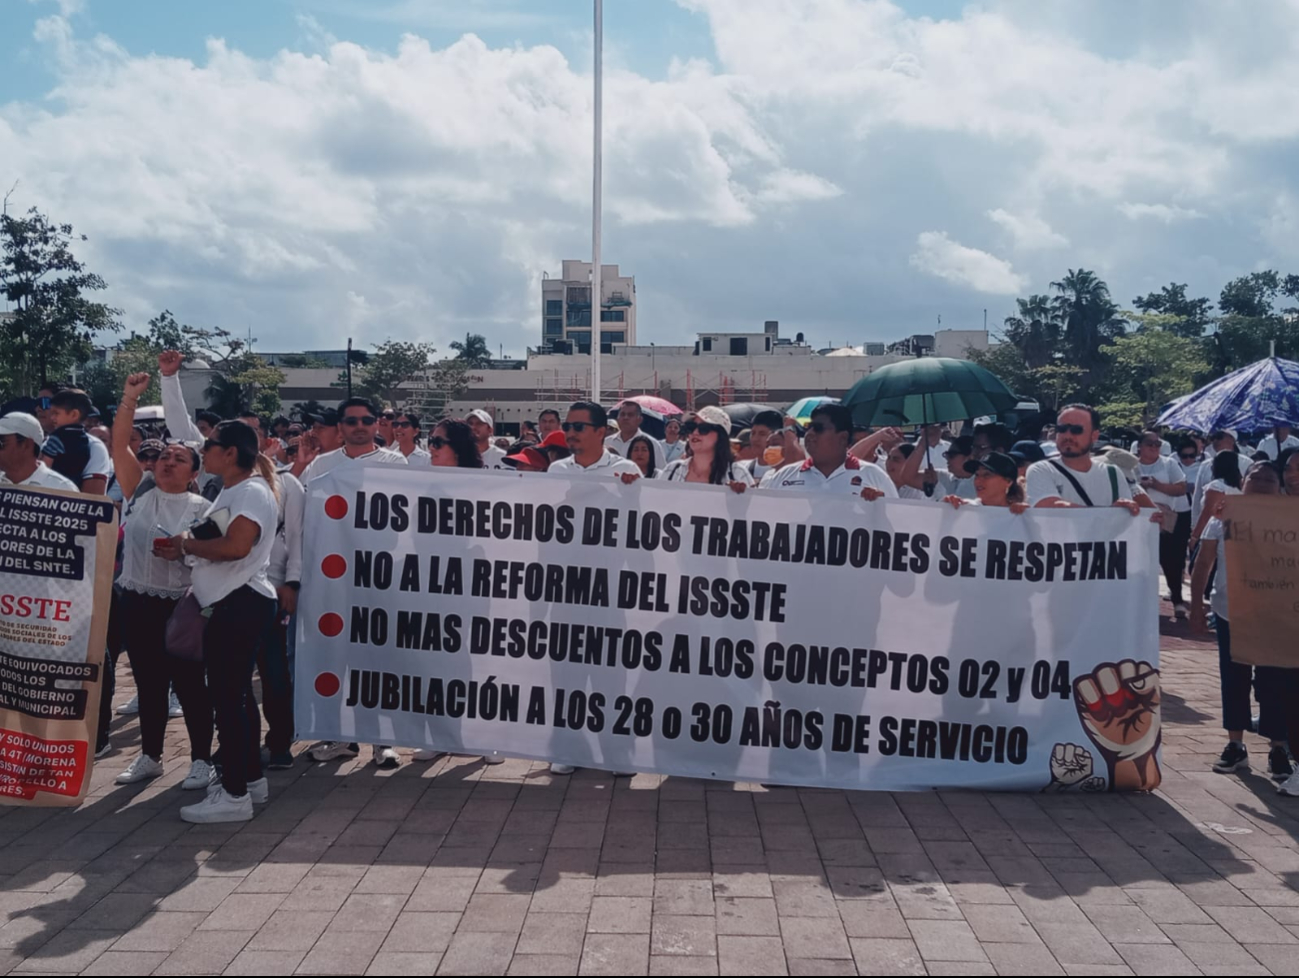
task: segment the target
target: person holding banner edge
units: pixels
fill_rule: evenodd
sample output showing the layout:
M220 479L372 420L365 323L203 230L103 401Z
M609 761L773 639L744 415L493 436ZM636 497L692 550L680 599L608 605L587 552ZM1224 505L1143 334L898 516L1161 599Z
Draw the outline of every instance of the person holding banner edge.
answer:
M202 652L224 758L219 781L213 782L204 801L181 809L181 819L194 823L241 822L253 818L253 804L268 800L268 784L262 772L260 734L261 718L251 682L256 656L276 612L276 593L267 576L278 524L277 477L269 459L260 454L259 433L241 421L222 422L204 445L204 468L222 480L222 490L203 515L224 531L209 539L197 539L188 532L155 541L154 552L163 559L190 562L193 595L208 619L202 637Z
M1212 571L1214 579L1210 604L1215 616L1215 629L1218 641L1223 727L1227 731L1228 743L1212 769L1218 773L1233 773L1250 769L1248 752L1244 742L1244 731L1251 726L1251 685L1260 705L1258 733L1269 740L1269 772L1274 781L1287 782L1295 772L1287 749L1286 692L1289 686L1289 671L1276 666L1253 666L1232 661L1226 575L1225 527L1220 517L1215 515L1204 530L1203 541L1216 540L1216 551L1201 546L1192 569L1191 622L1194 631L1209 633L1203 598ZM1277 495L1281 488L1281 479L1273 462L1259 461L1250 466L1243 485L1243 494Z
M153 551L158 537L180 534L203 516L210 503L191 489L201 468L197 450L180 442L166 446L153 469L151 491L139 493L145 473L129 445L138 400L150 383L149 373L136 373L127 377L111 435L113 463L126 506L123 524L122 572L117 582L120 591L118 619L137 689L142 751L115 781L125 786L154 778L163 773L162 755L169 712L169 689L173 689L182 707L190 743L191 767L181 786L187 790L207 789L212 775L213 710L201 663L184 659L166 652L166 623L192 584L189 566L168 562Z
M1060 410L1056 428L1056 440L1061 458L1037 462L1029 467L1026 479L1026 492L1036 508L1061 508L1109 506L1126 509L1135 517L1144 508L1154 509L1154 504L1140 487L1130 485L1115 465L1093 461L1092 454L1101 434L1099 412L1089 405L1071 404Z

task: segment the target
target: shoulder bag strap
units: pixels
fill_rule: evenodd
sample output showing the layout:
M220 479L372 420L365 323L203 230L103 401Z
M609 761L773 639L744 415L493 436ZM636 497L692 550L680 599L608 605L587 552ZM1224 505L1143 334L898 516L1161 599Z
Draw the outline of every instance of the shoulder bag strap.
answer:
M1058 470L1070 483L1083 501L1084 505L1091 507L1095 505L1074 475L1063 465L1055 460L1051 460L1052 466Z

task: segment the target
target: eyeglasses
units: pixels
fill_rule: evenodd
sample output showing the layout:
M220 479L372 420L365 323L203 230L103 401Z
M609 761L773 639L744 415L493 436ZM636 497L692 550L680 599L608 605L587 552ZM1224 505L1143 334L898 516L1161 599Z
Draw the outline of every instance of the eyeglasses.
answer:
M1087 429L1084 426L1075 424L1058 424L1056 427L1057 434L1062 434L1081 435L1085 434Z
M1186 462L1195 461L1198 456L1194 453L1184 453L1179 456L1182 461Z
M441 436L433 436L427 439L428 449L439 450L449 445L449 441Z
M574 431L581 433L590 428L594 428L595 424L588 422L565 422L560 426L564 432Z
M409 421L393 421L393 428L405 429L414 427L413 423Z
M350 427L354 427L359 425L368 426L366 427L375 425L377 420L374 416L368 415L364 416L349 416L341 419L341 423Z
M813 421L808 426L810 430L818 434L822 434L828 432L835 432L838 430L831 424L821 421Z

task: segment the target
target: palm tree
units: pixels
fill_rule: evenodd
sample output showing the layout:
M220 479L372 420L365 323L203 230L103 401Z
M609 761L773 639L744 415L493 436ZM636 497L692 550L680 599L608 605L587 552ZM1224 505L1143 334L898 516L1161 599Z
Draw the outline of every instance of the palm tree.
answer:
M1084 269L1070 269L1062 280L1050 284L1058 293L1053 302L1057 320L1063 324L1065 344L1072 364L1085 370L1089 377L1102 369L1106 362L1099 348L1125 333L1127 321L1119 313L1119 308L1113 303L1107 284L1092 272Z
M470 367L479 368L488 367L492 358L485 337L479 334L467 334L464 342L454 341L449 344L452 349L457 351L457 358L466 362Z
M1018 299L1019 315L1005 318L1005 335L1008 341L1018 348L1027 366L1032 370L1042 367L1053 361L1059 346L1061 335L1060 323L1051 298L1045 295L1035 294L1026 299Z

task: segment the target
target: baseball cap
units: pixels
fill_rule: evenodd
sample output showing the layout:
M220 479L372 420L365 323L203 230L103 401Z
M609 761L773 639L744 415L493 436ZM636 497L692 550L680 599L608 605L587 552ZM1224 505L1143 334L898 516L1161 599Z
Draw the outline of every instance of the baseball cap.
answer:
M1043 448L1038 442L1031 440L1022 440L1014 444L1009 455L1019 464L1030 464L1045 460L1047 456Z
M39 444L44 442L46 437L40 422L33 415L23 412L12 412L0 418L0 435L16 434Z
M471 419L475 419L483 423L495 426L495 422L491 415L485 410L480 408L470 411L466 418Z
M164 442L159 439L147 439L142 442L140 447L136 454L138 456L147 452L151 452L157 454L161 454L166 447Z
M696 422L719 426L728 437L731 433L732 427L731 418L725 411L718 407L709 405L699 410L696 415Z
M566 449L568 446L566 437L562 431L555 431L550 433L544 438L540 444L541 448L557 447Z
M1012 456L998 452L993 452L981 460L971 460L966 463L965 468L968 474L973 475L979 468L984 468L995 474L1007 479L1014 480L1018 479L1019 474L1018 463Z
M506 457L502 460L507 464L516 467L521 464L529 464L537 466L546 467L548 463L546 456L536 448L529 446L512 455Z

